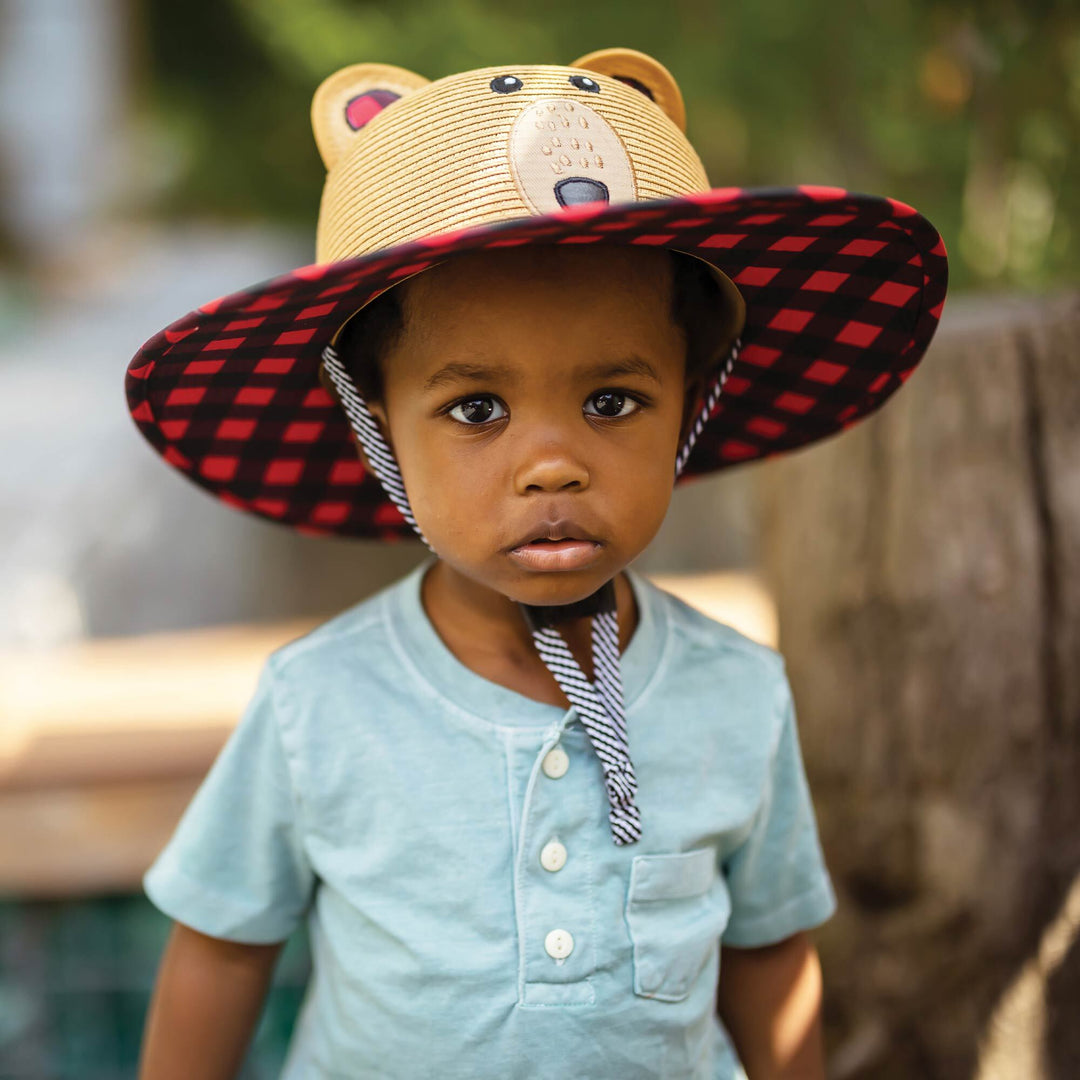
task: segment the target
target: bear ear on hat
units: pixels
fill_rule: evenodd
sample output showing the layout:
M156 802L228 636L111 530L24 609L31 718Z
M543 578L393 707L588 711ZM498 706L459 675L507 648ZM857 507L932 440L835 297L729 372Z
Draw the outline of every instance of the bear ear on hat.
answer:
M576 60L569 66L582 68L615 78L637 89L651 99L662 109L681 131L685 131L686 116L683 98L674 77L659 61L639 51L627 48L608 48L589 53Z
M365 125L388 105L429 83L427 78L393 65L361 63L341 69L326 78L318 87L313 98L311 110L312 125L317 146L326 169L330 171Z

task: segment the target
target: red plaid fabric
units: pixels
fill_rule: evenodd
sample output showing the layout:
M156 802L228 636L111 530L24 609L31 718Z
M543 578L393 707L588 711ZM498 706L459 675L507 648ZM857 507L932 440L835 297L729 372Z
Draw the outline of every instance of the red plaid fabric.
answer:
M552 216L523 218L433 237L344 262L308 266L201 306L147 341L127 367L126 390L130 412L143 435L165 459L202 487L232 506L309 533L397 540L416 536L373 476L366 474L355 452L347 419L317 381L321 351L344 320L379 290L452 254L530 243L607 243L657 245L693 253L715 264L736 283L748 304L741 355L679 481L804 446L850 426L879 408L914 370L929 344L941 315L947 284L947 254L938 232L912 208L895 200L806 185L791 189L720 189L661 202L579 206Z

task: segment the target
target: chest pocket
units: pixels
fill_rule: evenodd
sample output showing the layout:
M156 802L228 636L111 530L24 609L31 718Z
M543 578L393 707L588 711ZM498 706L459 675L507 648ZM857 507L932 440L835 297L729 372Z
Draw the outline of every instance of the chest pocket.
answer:
M634 991L637 995L665 1001L684 1000L709 959L719 947L719 939L731 913L730 897L716 864L717 856L713 849L699 849L683 853L634 856L626 904L626 918L633 949Z

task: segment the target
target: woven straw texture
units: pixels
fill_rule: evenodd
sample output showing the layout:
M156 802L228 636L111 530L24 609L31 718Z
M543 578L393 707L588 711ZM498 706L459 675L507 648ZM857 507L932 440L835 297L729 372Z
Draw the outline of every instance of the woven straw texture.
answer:
M349 154L330 171L323 194L317 240L317 262L336 261L386 248L426 235L440 234L534 213L523 197L512 168L511 134L518 118L544 125L562 141L589 133L579 125L575 104L599 114L621 141L633 172L637 200L653 200L706 190L709 186L701 161L677 126L640 92L614 79L598 77L601 93L576 90L568 81L581 70L571 67L490 67L441 79L403 97L371 120L357 135ZM522 81L523 89L511 94L492 93L490 81L509 72ZM575 165L583 155L571 150ZM590 175L603 176L593 163Z

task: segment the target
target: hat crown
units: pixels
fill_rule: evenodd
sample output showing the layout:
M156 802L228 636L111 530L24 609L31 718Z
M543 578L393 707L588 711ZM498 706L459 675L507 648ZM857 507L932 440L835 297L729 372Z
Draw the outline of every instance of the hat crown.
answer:
M673 79L657 61L629 50L607 50L594 56L593 66L503 65L454 74L435 81L386 65L355 65L331 76L318 90L312 109L316 138L328 168L317 232L317 261L330 263L425 237L595 201L610 203L661 199L708 190L709 184L701 161L681 130L682 101ZM627 74L604 74L604 68L628 68Z

